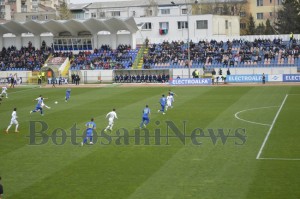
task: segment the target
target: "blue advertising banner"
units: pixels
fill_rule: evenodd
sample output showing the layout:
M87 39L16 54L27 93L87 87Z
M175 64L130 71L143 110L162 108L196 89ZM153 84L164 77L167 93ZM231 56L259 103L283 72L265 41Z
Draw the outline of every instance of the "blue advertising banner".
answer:
M174 79L170 81L170 84L173 85L210 85L212 84L212 80L209 78L181 78L179 79Z
M300 74L284 74L283 77L283 82L300 82Z
M226 81L232 83L250 82L262 82L262 75L229 75L226 77ZM265 75L265 80L267 83L268 79L268 75Z

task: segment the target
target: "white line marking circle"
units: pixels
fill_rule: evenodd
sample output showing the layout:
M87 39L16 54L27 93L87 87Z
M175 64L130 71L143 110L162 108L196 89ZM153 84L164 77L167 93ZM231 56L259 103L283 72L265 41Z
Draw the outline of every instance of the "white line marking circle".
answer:
M238 116L239 114L243 112L255 110L261 109L276 108L274 107L278 108L278 106L269 106L267 107L262 107L247 109L240 111L236 113L235 114L235 118L242 121L249 123L260 125L269 126L271 126L271 124L268 124L256 122L243 119Z

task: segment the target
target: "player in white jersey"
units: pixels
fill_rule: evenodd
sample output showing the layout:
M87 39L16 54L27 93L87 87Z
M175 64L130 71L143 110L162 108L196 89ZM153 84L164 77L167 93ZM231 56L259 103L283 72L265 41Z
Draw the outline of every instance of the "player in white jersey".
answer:
M5 94L6 95L6 99L7 97L8 99L7 88L6 86L2 87L1 97L2 96Z
M35 101L39 101L41 98L42 100L41 108L42 106L42 108L45 107L48 109L52 108L48 106L44 103L44 99L48 99L46 98L44 98L42 99L42 95L39 96L39 97L35 99Z
M15 132L19 132L18 129L19 124L18 123L17 118L17 114L16 110L18 109L14 108L12 114L11 122L10 123L6 130L6 133L8 133L8 131L14 123L16 125L15 130Z
M114 109L106 115L106 118L108 118L109 123L107 127L106 127L104 131L106 132L108 130L112 131L112 128L114 123L114 119L118 119L117 116L116 111L115 113L115 109Z
M167 100L166 111L168 108L169 107L173 108L172 103L174 102L174 98L169 92L169 94L166 99Z

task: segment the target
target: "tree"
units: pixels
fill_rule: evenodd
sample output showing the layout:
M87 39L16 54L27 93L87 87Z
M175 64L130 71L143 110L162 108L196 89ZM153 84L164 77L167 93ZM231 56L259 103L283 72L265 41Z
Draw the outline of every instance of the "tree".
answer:
M227 3L226 2L223 6L222 13L222 15L231 15L230 10L230 9Z
M67 20L72 19L72 15L71 12L68 7L67 2L66 4L65 0L60 4L59 10L58 8L59 14L58 19L63 20Z
M296 33L300 33L300 18L299 14L300 8L300 3L297 1L299 0L285 0L282 5L283 5L282 10L281 8L278 12L278 17L276 22L275 23L276 30L281 34L288 34L291 32Z
M254 19L252 15L250 15L249 20L247 27L248 27L247 31L248 35L254 35L256 31L255 30L255 23Z
M260 23L256 29L256 31L255 31L257 35L263 35L265 32L265 26L263 22L261 23Z
M266 22L265 33L263 34L268 35L273 35L275 32L272 26L271 25L270 21L268 18Z

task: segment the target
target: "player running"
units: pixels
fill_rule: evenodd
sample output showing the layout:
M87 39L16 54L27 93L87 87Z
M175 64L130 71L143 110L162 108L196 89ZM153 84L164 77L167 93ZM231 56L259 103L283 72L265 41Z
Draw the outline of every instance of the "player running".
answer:
M43 112L42 104L43 102L43 98L41 97L38 101L38 102L35 109L31 111L30 110L30 114L34 112L39 112L40 110L42 117L44 115Z
M51 107L47 106L44 102L45 99L49 99L47 98L43 98L41 106L43 107L41 108L46 107L47 109L51 109ZM42 95L39 96L39 97L35 99L35 101L39 101L42 97Z
M0 95L3 96L4 96L5 93L6 97L7 98L8 98L7 89L7 88L8 87L4 86L2 87L2 91Z
M162 114L165 114L165 110L166 100L165 95L162 95L162 96L159 103L160 103L161 107L160 111L159 109L158 112L162 112Z
M112 128L114 124L114 119L118 119L117 116L116 112L115 112L116 110L114 109L106 115L106 118L108 118L109 123L107 127L106 127L104 131L106 132L108 130L112 131Z
M15 132L19 132L18 129L19 124L17 120L18 116L17 118L17 111L16 113L17 109L18 108L14 108L12 114L11 121L9 125L6 130L6 132L7 134L9 130L13 124L17 125L15 127Z
M86 126L86 136L83 141L82 143L81 141L81 146L83 146L83 144L87 143L88 138L90 140L89 144L93 144L93 132L96 128L96 124L94 122L94 118L92 118L90 122L87 122L85 126Z
M146 129L146 125L148 125L150 121L149 117L150 113L151 113L149 108L147 104L145 108L144 107L142 114L143 112L142 121L140 125L140 128L145 127Z
M70 88L66 90L66 94L65 101L66 102L70 99L71 89Z
M172 103L174 102L174 98L169 92L169 94L166 99L167 103L166 104L166 111L168 108L169 107L173 108Z

